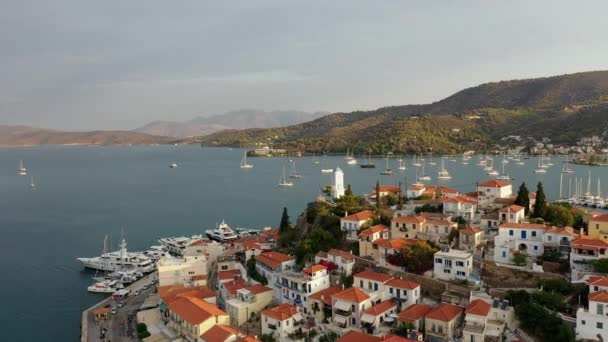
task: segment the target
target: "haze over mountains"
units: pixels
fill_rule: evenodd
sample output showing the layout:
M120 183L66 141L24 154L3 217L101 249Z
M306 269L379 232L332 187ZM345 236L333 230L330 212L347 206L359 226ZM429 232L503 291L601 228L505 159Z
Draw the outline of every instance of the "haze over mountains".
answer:
M240 109L242 110L231 111L224 114L207 117L198 117L188 121L183 122L169 121L154 121L133 131L162 136L178 137L182 138L184 137L203 136L227 129L265 128L280 127L302 123L316 119L328 114L324 112L307 113L309 112L287 110L279 111L266 111L251 109Z

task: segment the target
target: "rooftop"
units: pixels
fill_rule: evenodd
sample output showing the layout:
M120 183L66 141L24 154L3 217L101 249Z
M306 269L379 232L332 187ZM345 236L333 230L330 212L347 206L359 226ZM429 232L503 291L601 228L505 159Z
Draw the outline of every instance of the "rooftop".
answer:
M352 287L350 288L334 294L333 297L337 299L353 303L360 303L368 299L369 299L369 297L365 292L360 289L356 287Z
M184 320L193 325L197 325L215 316L228 316L228 314L215 306L201 299L190 297L181 297L169 303L168 304L169 309Z
M499 228L523 229L545 229L545 231L548 227L547 226L543 224L539 224L527 223L523 222L525 223L504 223L500 224Z
M448 251L439 251L435 253L435 256L451 257L466 258L471 258L473 254L460 250L455 249L451 249Z
M205 298L215 297L216 293L212 290L205 286L186 287L182 285L170 285L166 286L158 286L158 294L162 301L168 304L169 303L174 300L181 297L192 297L204 299Z
M526 209L522 206L520 206L518 205L514 204L509 206L501 208L499 211L503 213L511 213L509 212L517 213Z
M355 278L361 278L376 281L385 283L394 278L393 277L393 276L389 274L371 271L364 271L354 275Z
M608 222L608 214L603 214L605 215L601 215L595 216L589 219L590 221L601 222Z
M392 219L392 222L401 223L413 223L411 224L417 223L421 223L425 221L426 220L424 217L420 216L400 216Z
M474 235L481 232L481 230L477 227L467 227L467 228L460 230L460 233L467 235Z
M219 325L214 325L208 330L200 336L205 342L224 342L233 336L241 334L239 330L228 325L221 325L217 324Z
M391 299L382 302L371 307L363 311L363 313L369 314L375 316L377 316L397 306L397 305L398 304Z
M405 289L414 289L420 287L420 284L414 281L405 280L401 279L392 279L387 282L386 285L391 287Z
M495 187L493 188L500 187L504 187L512 185L510 183L494 179L492 179L478 184L479 187Z
M432 309L426 316L426 318L431 319L442 321L444 322L448 322L454 319L463 311L462 307L452 304L447 303L443 303L438 306Z
M594 301L599 302L608 303L608 292L604 291L598 291L589 294L589 301Z
M298 311L295 305L287 304L282 304L263 311L262 310L261 314L272 318L278 320L283 321L288 319L295 315Z
M261 263L272 269L279 267L283 263L293 260L295 260L295 257L278 252L274 251L268 251L270 252L265 252L255 256L256 261Z
M346 260L351 261L355 258L353 254L349 252L337 249L333 249L333 248L326 253L329 255L339 256L345 259Z
M487 316L491 308L491 305L485 301L481 299L477 299L470 302L465 311L466 314L468 314L480 316Z
M309 296L309 298L320 301L322 301L327 305L332 305L332 296L337 293L343 291L342 288L334 286L314 293Z
M360 237L368 237L373 234L385 231L389 232L388 231L388 227L384 225L380 224L371 227L362 231L359 234Z
M364 221L372 218L376 215L371 211L369 210L365 210L360 212L343 217L342 220L351 221L355 221L359 222L360 221Z
M407 308L399 314L399 321L407 323L413 323L418 320L421 319L428 313L432 310L431 306L423 304L412 304Z

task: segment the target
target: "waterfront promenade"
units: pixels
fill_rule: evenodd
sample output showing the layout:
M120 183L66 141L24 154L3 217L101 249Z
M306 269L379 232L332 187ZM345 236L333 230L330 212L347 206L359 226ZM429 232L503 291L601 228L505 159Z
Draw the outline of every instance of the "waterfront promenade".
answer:
M129 324L129 316L135 315L137 311L144 302L150 293L154 291L155 286L151 286L145 290L142 288L147 284L151 284L152 281L157 279L157 273L153 272L125 288L131 290L122 308L117 307L117 311L115 315L110 314L108 318L99 322L95 320L93 312L98 308L115 306L119 303L113 299L111 295L107 298L99 302L82 312L81 342L132 341L136 340L135 319ZM130 324L135 338L127 337L127 331ZM102 327L106 329L105 337L101 338L101 331ZM142 292L137 296L133 295L138 290Z

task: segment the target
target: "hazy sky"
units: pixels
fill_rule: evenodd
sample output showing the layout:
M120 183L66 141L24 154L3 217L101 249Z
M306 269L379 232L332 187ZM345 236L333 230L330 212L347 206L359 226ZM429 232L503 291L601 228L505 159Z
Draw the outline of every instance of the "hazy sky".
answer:
M487 81L544 76L590 70L608 69L608 1L499 1L311 0L301 1L277 0L210 1L200 0L140 0L64 1L0 0L0 124L22 124L61 129L131 129L153 120L186 120L198 115L210 115L241 108L347 111L393 105L436 101L463 88Z

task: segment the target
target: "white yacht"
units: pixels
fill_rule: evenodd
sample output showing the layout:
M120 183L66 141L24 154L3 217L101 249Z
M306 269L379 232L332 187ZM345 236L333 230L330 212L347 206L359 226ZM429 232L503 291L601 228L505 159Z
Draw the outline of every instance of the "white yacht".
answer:
M179 166L175 163L173 163L168 166L171 168L176 168Z
M31 176L31 180L29 185L29 189L32 191L33 191L37 190L36 183L35 185L33 176Z
M223 220L216 229L206 231L206 235L212 240L220 242L227 242L236 240L238 237L234 230L232 230Z
M333 173L334 171L334 169L321 169L321 173Z
M173 237L161 238L157 240L161 245L165 247L167 251L173 254L179 255L183 255L185 247L189 245L193 241L201 239L203 235L194 235L196 236L188 237L183 236L179 237Z
M441 158L441 168L439 172L438 170L438 179L447 180L452 178L448 171L445 167L444 162L444 158Z
M97 282L87 288L88 292L103 293L113 293L118 289L123 288L123 285L117 280L104 280Z
M418 181L430 181L431 179L431 177L425 174L425 164L423 161L422 166L422 170L421 174L418 178Z
M406 170L405 162L401 159L399 159L399 164L398 169L401 170Z
M285 167L283 167L283 174L278 183L278 186L283 187L291 187L295 184L292 182L287 180L285 172ZM323 173L323 170L322 171Z
M152 245L154 246L150 246L150 248L144 252L144 256L145 255L154 261L156 261L159 259L168 252L167 248L163 245Z
M294 161L290 164L292 164L289 176L290 178L294 178L298 179L303 178L303 175L297 173L295 165L295 161Z
M21 159L20 161L20 165L18 174L23 176L26 175L27 175L27 171L25 167L24 168L23 163Z
M254 165L252 164L248 164L247 161L247 154L245 151L243 157L241 161L240 168L245 169L249 169L254 167Z
M151 259L142 253L134 252L128 252L126 240L122 239L118 251L103 253L100 257L84 258L77 258L85 267L105 271L112 271L135 270L144 273L148 273L154 271L155 265Z

